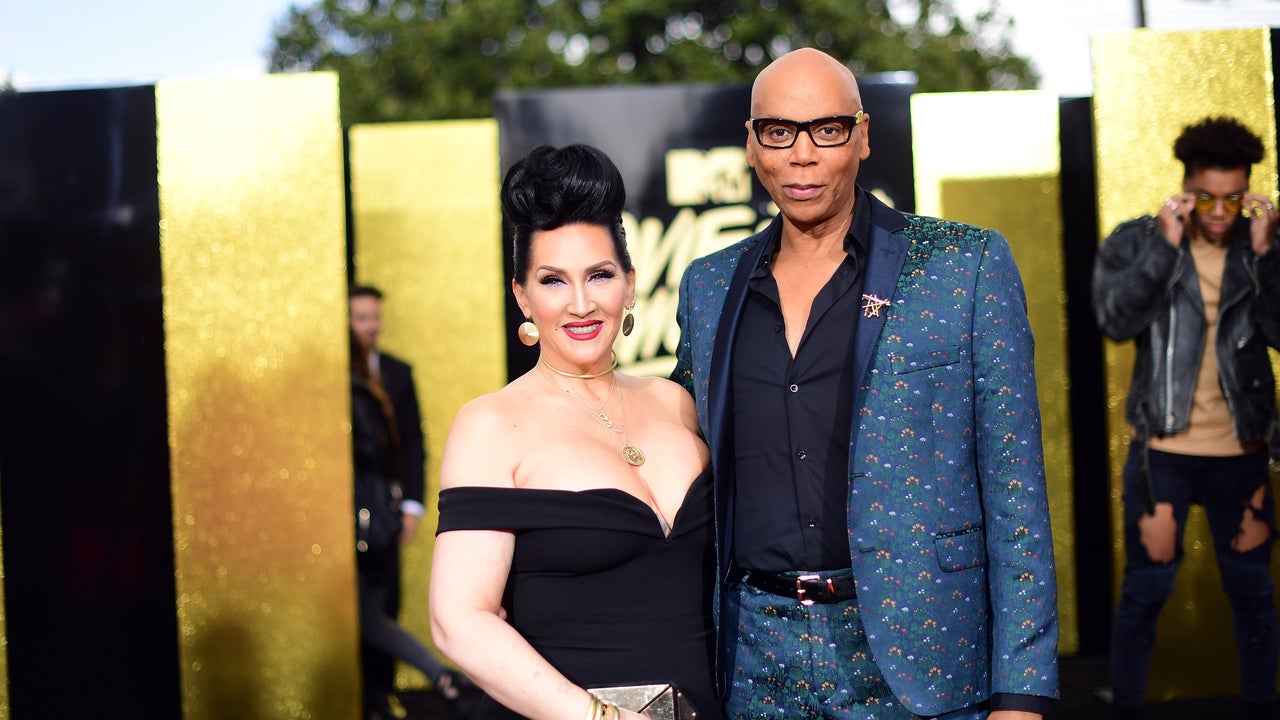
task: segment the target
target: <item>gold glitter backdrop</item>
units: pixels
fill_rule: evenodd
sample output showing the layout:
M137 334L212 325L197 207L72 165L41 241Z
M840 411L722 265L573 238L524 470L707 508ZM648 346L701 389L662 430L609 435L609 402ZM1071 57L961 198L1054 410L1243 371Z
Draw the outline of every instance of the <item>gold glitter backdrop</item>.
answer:
M1036 343L1036 373L1043 428L1042 433L1059 591L1060 653L1070 655L1079 651L1079 641L1074 549L1072 432L1070 415L1065 293L1062 256L1063 238L1060 195L1060 154L1057 97L1042 91L916 94L911 100L912 134L917 212L997 229L1010 243L1026 288L1029 318Z
M1180 189L1183 169L1172 153L1172 143L1183 127L1209 115L1234 115L1263 138L1267 154L1252 173L1251 190L1276 195L1275 93L1269 29L1179 32L1141 30L1095 35L1092 50L1100 240L1122 221L1156 211L1164 199ZM1187 523L1183 562L1175 590L1161 616L1147 697L1156 701L1178 697L1238 695L1238 666L1230 622L1230 607L1220 588L1212 544L1202 512L1195 508ZM1132 343L1106 342L1105 354L1111 482L1114 587L1118 598L1123 562L1121 472L1128 445L1128 428L1122 415L1133 362ZM1196 652L1197 663L1184 662L1190 649Z
M430 645L427 587L436 525L439 462L452 418L465 403L479 395L499 389L506 381L506 339L504 335L504 297L509 285L503 277L497 124L492 119L355 126L349 130L356 282L375 285L384 292L380 346L412 364L427 441L426 515L402 555L403 577L401 623ZM427 679L403 663L397 676L398 687L424 688Z
M343 169L336 75L320 73L237 79L174 80L156 85L158 166L177 599L183 710L186 720L229 718L356 718L359 714L346 307Z

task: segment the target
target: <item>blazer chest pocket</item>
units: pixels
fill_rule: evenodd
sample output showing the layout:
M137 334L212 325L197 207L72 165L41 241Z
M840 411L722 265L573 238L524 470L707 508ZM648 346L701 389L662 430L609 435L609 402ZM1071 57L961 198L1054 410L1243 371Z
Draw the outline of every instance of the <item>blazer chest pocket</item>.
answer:
M891 357L890 363L893 374L898 375L945 367L962 362L968 356L968 349L954 344L936 348L914 351Z
M935 546L940 569L947 572L954 572L983 565L986 561L985 538L982 524L961 530L939 533L935 537Z

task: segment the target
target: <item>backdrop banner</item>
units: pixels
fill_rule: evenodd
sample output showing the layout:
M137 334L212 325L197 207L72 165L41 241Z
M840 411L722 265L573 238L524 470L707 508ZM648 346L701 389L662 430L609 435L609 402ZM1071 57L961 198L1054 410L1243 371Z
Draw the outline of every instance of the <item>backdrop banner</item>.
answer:
M675 318L679 278L690 261L746 237L771 220L776 210L745 161L746 121L749 116L750 87L746 85L654 85L518 91L499 93L495 99L502 172L537 145L561 146L581 142L599 147L617 163L626 184L628 198L624 218L629 248L637 273L636 331L616 343L621 367L630 373L666 376L674 366L674 351L679 338ZM860 168L859 183L899 210L914 211L910 118L910 99L917 81L913 72L861 76L858 82L870 121L871 156ZM521 375L536 363L536 349L508 343L508 377ZM508 337L514 337L516 326L524 320L508 291L506 310ZM503 224L504 267L509 278L511 270L511 229Z

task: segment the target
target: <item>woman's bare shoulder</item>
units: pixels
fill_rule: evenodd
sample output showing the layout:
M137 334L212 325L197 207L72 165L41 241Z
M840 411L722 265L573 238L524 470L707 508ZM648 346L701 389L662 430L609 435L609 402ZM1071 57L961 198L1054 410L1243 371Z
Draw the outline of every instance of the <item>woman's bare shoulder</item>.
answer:
M681 424L698 433L698 426L694 402L692 397L684 387L666 378L654 377L628 376L636 391L645 397L650 407L658 414Z
M464 405L455 416L449 431L442 463L440 482L441 488L471 485L509 487L514 485L514 472L519 463L522 433L528 424L523 411L525 405L523 393L509 385L500 390L476 397Z
M687 401L691 403L693 399L682 386L666 378L660 377L626 375L628 385L638 392L643 393L646 398L667 406L678 406Z

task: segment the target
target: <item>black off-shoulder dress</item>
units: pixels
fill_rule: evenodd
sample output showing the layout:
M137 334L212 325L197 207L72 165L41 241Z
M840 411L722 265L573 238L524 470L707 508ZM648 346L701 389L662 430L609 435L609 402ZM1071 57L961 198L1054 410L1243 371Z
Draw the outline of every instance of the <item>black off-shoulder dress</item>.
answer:
M712 680L713 634L710 608L714 573L712 484L707 470L692 483L666 537L657 515L641 500L619 489L572 491L506 488L457 487L440 492L438 533L460 530L503 530L515 533L514 559L503 599L508 621L538 652L570 680L584 687L660 683L672 683L682 690L697 709L699 720L720 718L721 710ZM482 718L519 717L495 702L487 702Z

